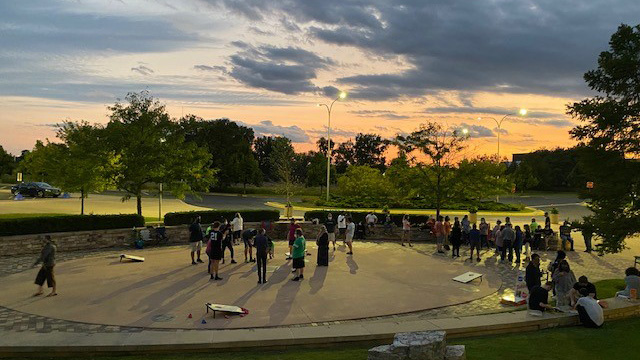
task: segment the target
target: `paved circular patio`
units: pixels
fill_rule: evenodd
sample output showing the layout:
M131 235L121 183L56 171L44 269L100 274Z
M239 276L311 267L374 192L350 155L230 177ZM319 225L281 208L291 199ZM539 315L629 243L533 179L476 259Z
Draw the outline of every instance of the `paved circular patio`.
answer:
M222 281L209 281L205 264L191 265L187 246L129 252L147 259L142 263L120 263L118 257L111 254L61 262L56 267L60 295L52 298L35 298L31 296L35 289L33 282L37 269L7 276L2 279L4 291L0 293L0 305L23 312L47 317L87 323L156 328L184 328L188 329L241 328L317 323L404 313L436 308L468 302L494 293L503 283L498 273L483 267L484 281L465 284L454 282L452 278L467 271L478 270L477 265L459 261L453 262L441 256L413 248L404 248L392 243L355 243L355 256L346 256L344 246L330 253L330 267L315 267L315 248L309 241L310 252L304 281L298 283L290 281L290 262L284 259L285 243L276 242L277 256L269 264L268 284L258 286L254 264L227 264L221 266ZM250 314L244 317L218 315L216 319L204 309L207 302L235 305L249 309ZM241 247L236 247L238 259L242 258Z

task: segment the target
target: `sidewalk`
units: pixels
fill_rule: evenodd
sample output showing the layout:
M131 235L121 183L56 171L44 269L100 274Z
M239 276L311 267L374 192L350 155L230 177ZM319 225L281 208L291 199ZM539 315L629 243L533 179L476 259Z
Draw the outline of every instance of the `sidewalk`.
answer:
M446 330L448 338L456 338L537 330L561 326L571 326L579 324L577 315L563 313L545 314L541 317L530 316L526 310L506 313L450 318L398 322L394 321L374 322L293 328L188 331L177 333L147 330L137 333L104 333L92 334L0 332L0 356L8 356L38 354L75 355L90 353L129 353L159 351L165 352L190 350L267 348L308 345L317 346L330 343L379 342L390 342L396 332L435 330ZM607 300L611 308L605 310L605 319L609 320L640 316L640 302L615 298Z

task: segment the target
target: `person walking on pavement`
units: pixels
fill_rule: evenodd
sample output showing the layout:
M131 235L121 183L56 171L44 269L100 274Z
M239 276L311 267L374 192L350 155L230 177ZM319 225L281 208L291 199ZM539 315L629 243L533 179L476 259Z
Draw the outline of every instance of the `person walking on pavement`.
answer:
M38 285L38 289L34 296L39 296L44 293L43 288L45 279L48 287L52 289L47 296L48 297L58 296L57 292L56 281L54 271L55 263L55 259L57 248L51 239L50 235L44 235L44 245L38 258L32 266L35 267L41 263L42 265L35 279L35 284Z
M269 239L266 235L266 229L260 229L257 235L254 240L254 246L256 250L256 254L258 279L258 284L263 284L267 282L266 277L267 256L269 251Z

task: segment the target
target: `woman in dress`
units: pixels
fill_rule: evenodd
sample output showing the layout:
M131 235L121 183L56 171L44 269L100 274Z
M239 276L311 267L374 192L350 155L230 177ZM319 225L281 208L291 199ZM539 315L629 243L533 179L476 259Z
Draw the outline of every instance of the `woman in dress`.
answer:
M454 223L451 234L452 254L452 258L459 257L459 251L462 241L462 232L461 223L459 222L457 217L456 216Z
M328 266L329 258L329 239L327 230L326 226L322 225L320 229L319 233L317 237L316 243L318 247L317 260L317 266Z

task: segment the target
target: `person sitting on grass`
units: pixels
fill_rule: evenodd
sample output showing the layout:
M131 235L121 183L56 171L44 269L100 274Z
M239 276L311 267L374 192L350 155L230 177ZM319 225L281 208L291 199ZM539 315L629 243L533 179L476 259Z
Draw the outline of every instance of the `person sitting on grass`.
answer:
M579 292L580 296L575 305L574 308L578 313L581 324L586 327L591 328L598 328L602 326L604 322L603 310L597 299L594 298L587 288L581 288Z
M589 282L587 277L583 275L578 278L578 282L576 282L570 292L571 305L574 306L579 298L582 296L580 292L582 289L586 289L588 291L587 294L597 300L597 296L596 289L595 285Z
M640 273L636 267L630 267L625 270L625 282L626 286L625 289L616 293L616 296L621 296L630 297L632 289L635 289L636 297L638 296L640 289L640 276L639 278Z
M293 269L296 275L291 281L298 281L303 280L303 273L305 265L306 241L303 235L303 232L301 228L295 229L295 238L294 242L292 246L292 263Z
M548 304L548 294L552 286L551 282L547 282L541 286L535 286L531 291L528 298L528 304L529 310L533 310L543 312L547 309L553 309L553 306Z

